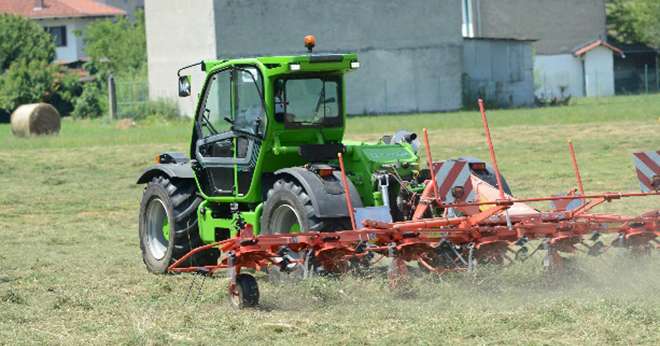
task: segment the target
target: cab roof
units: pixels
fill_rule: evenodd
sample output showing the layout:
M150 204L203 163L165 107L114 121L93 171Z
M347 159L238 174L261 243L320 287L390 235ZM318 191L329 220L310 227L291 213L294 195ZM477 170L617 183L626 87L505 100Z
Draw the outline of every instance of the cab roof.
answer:
M243 58L216 60L204 60L202 69L208 72L212 72L230 65L243 64L251 64L262 65L265 69L270 70L275 73L290 72L326 72L330 71L345 72L355 68L360 65L352 64L358 62L357 54L353 53L346 53L336 54L312 54L285 56L269 56L250 58Z

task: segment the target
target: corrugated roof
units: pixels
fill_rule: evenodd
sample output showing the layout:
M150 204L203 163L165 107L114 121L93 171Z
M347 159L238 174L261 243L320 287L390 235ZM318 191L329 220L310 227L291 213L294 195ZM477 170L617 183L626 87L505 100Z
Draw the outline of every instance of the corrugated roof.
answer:
M123 16L127 13L120 9L90 0L0 0L0 13L6 13L18 15L35 19L56 18L85 17L96 17Z

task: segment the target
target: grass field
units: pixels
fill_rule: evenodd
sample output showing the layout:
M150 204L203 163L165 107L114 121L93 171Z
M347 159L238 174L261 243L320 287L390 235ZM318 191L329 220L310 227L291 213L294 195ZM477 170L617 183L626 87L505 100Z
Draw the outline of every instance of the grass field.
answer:
M73 121L66 119L59 137L20 139L12 137L7 123L0 126L0 344L225 344L233 341L243 344L595 344L660 344L660 255L636 259L616 250L601 258L578 256L565 276L552 277L542 274L541 257L509 268L481 268L474 274L454 274L439 278L421 275L414 277L413 292L404 296L388 291L385 276L376 274L368 278L316 279L284 286L273 286L261 279L262 308L236 312L227 305L226 278L208 279L197 302L183 305L192 276L156 276L147 273L141 260L137 236L137 217L142 188L133 182L158 152L169 150L187 151L190 122L151 123L124 130L116 129L114 124L101 121ZM573 138L587 191L638 191L630 154L635 151L660 149L660 95L581 100L571 107L493 111L489 113L500 166L517 196L539 196L565 191L575 186L565 140ZM434 159L466 155L488 157L477 112L351 118L347 138L372 140L403 127L417 131L429 127ZM615 204L599 210L631 213L660 207L660 197Z

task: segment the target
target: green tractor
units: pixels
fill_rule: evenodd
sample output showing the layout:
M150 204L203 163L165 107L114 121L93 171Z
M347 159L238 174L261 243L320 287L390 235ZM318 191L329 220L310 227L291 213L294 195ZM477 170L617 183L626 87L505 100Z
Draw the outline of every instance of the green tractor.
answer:
M237 236L239 216L257 234L287 233L309 231L333 231L351 228L337 157L342 152L349 182L350 198L359 218L399 220L409 219L412 202L409 197L421 191L427 175L419 166L417 151L420 146L415 134L401 131L392 136L385 136L377 143L352 142L344 140L346 120L345 74L361 67L356 54L315 54L310 51L314 44L305 41L310 53L296 56L281 56L205 61L179 69L179 95L187 98L191 93L191 77L180 73L185 69L199 65L206 75L195 109L189 156L179 153L161 153L156 164L144 171L136 183L146 184L140 208L139 233L143 259L149 271L165 273L169 265L195 247ZM203 256L194 257L195 265L216 264L217 253L208 252Z

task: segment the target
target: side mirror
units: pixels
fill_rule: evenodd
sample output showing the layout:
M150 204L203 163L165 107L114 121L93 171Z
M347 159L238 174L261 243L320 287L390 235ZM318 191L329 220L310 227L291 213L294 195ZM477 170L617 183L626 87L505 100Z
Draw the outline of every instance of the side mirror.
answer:
M178 85L178 91L179 97L186 97L191 95L191 76L189 75L182 75L184 76L179 76Z

